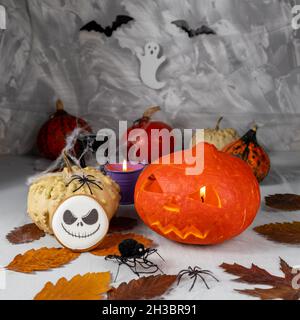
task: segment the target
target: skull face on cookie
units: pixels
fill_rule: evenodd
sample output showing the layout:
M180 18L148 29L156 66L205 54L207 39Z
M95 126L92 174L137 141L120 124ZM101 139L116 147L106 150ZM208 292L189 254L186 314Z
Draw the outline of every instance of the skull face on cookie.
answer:
M103 208L94 198L84 195L78 195L69 198L60 205L53 216L52 223L52 228L55 235L59 242L63 244L66 247L72 250L85 251L97 245L106 235L109 227L109 221Z

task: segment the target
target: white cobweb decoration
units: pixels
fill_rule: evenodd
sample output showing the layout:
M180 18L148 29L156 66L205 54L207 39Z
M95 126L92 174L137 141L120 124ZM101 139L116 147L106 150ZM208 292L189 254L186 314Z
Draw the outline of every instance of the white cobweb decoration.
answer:
M86 131L84 129L77 127L66 139L66 145L64 149L62 151L60 155L55 161L50 163L50 165L41 172L35 175L28 178L27 181L27 185L30 185L42 178L49 176L57 175L57 171L58 171L62 170L65 166L65 162L64 157L66 156L71 159L74 165L80 168L81 167L80 163L80 159L76 158L73 153L76 142L77 143L78 139L82 134L86 134ZM83 154L84 154L86 150L83 150Z

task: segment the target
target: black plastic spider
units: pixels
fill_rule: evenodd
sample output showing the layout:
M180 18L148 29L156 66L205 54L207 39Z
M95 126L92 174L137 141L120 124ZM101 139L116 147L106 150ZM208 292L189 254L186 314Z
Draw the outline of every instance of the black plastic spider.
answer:
M91 184L97 187L102 190L103 190L102 185L101 187L101 182L97 181L95 177L91 175L84 175L84 173L81 177L81 175L72 175L71 179L66 186L68 187L73 181L78 181L80 184L80 186L72 192L74 193L79 190L85 185L87 185L92 196L93 194L90 184Z
M118 276L121 264L123 264L129 267L132 272L140 278L140 274L155 274L158 270L163 274L162 270L155 264L148 259L149 256L155 253L164 261L164 259L158 254L157 249L145 248L143 244L140 243L133 239L126 239L119 244L119 248L120 256L116 255L110 255L105 257L105 260L115 261L119 264L117 273L115 278L115 282ZM144 271L138 271L136 267L140 267Z
M194 279L193 283L189 291L190 291L193 289L196 282L198 276L202 281L203 281L207 288L208 289L210 289L203 275L207 275L211 277L217 281L218 282L220 281L214 276L212 272L208 270L204 270L197 266L196 265L193 269L190 265L188 268L189 269L185 269L179 272L178 276L178 282L177 284L178 286L183 276L187 275L190 279Z

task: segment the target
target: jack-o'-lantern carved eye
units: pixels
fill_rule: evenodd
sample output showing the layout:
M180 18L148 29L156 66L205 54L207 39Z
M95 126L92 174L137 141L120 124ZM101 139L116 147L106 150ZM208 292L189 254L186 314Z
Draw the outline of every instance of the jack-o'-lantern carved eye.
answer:
M154 174L152 174L152 175L148 177L144 186L144 190L149 192L158 193L163 193L163 191L161 187Z
M199 201L208 205L215 206L221 208L222 206L220 198L218 194L214 188L210 185L206 186L203 186L194 192L190 194L186 194L186 197L193 200ZM147 179L144 184L144 191L155 193L163 194L165 193L159 182L154 174L151 174ZM172 208L172 212L175 207L176 207L177 212L178 206L177 202L174 198L168 207ZM181 195L185 195L183 192Z

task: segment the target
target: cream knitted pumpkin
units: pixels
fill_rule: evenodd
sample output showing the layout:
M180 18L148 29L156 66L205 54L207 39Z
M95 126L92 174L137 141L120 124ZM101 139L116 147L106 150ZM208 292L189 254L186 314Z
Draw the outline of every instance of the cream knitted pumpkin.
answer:
M75 195L87 195L91 196L97 200L105 210L109 221L114 215L119 205L120 197L120 189L118 184L109 177L104 175L98 170L94 168L90 168L81 169L77 167L72 167L72 169L65 168L62 172L51 174L49 174L39 178L31 184L28 196L28 213L31 218L39 228L49 234L54 234L50 224L53 215L58 206L66 199ZM95 185L89 183L92 193L91 193L87 184L86 184L76 191L80 187L81 183L75 179L71 182L75 175L82 176L83 174L86 176L90 174L97 183L101 186L103 190Z

